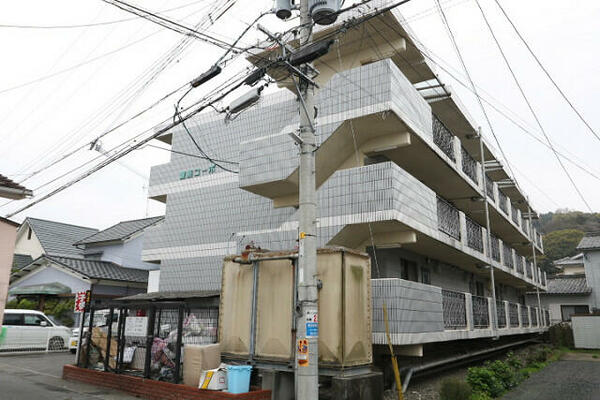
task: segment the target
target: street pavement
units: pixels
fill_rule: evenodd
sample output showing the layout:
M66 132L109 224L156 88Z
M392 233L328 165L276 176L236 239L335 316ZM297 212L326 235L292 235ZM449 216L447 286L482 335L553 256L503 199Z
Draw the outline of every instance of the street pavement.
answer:
M68 352L61 353L0 356L0 400L35 400L39 399L62 400L132 400L136 398L115 390L90 385L74 381L66 381L61 378L63 365L73 363L75 356Z
M570 400L596 400L600 399L600 362L595 360L593 361L586 361L580 360L557 361L551 364L539 372L534 374L530 378L508 393L502 400L547 400L551 399Z

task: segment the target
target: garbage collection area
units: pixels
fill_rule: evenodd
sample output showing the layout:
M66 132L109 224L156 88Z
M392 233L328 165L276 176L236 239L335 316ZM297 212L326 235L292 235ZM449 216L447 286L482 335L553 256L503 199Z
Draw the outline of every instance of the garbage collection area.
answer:
M145 398L265 398L294 399L294 378L298 348L296 334L298 301L296 286L298 278L297 251L269 252L227 257L224 261L221 292L163 292L143 294L91 305L82 332L76 366L65 366L64 376L128 391ZM338 399L380 398L383 385L382 375L372 370L370 258L365 254L342 248L328 248L318 250L318 272L322 285L319 292L318 315L311 317L311 324L318 322L320 392L346 393ZM156 392L170 393L168 397L159 397L151 390L136 391L138 386L144 386L156 384ZM352 395L353 391L361 391L361 396Z

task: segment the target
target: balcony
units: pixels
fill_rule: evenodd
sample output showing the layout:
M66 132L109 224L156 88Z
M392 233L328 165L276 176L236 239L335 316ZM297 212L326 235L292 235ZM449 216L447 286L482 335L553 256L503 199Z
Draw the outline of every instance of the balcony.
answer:
M373 344L387 344L382 308L383 304L387 305L392 345L406 345L477 338L494 337L495 333L491 326L492 303L490 298L475 296L468 293L454 291L430 285L399 279L372 279L373 310ZM498 325L497 334L501 336L533 333L545 330L548 325L547 310L540 311L536 308L506 301L497 301L496 309ZM538 314L543 316L542 323L538 326Z

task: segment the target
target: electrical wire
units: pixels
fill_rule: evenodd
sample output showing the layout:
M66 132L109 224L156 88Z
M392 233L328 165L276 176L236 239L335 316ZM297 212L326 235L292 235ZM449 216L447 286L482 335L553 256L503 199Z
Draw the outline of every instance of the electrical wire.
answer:
M512 77L522 96L534 118L540 130L544 136L561 167L579 196L590 212L593 212L589 204L576 184L573 178L566 168L562 160L556 151L538 116L526 94L500 43L499 42L489 22L485 13L478 0L475 1L478 7L496 45Z
M198 39L222 48L229 48L231 45L217 38L201 32L165 17L133 5L120 0L101 0L106 3L112 5L125 11L136 15L151 22L155 23L163 27L181 34L190 35ZM235 2L230 5L231 8Z
M162 147L150 144L146 144L145 148L146 147L148 147L158 149L169 152L175 154L202 159L211 161L212 160L222 163L232 164L239 165L239 163L237 162L230 161L218 159L214 158L210 159L208 157L200 155L188 153Z
M574 105L573 103L567 96L547 70L526 40L522 35L512 20L507 13L498 0L494 0L505 17L512 27L519 38L523 43L527 49L538 65L551 82L556 89L562 97L585 125L588 129L596 138L596 139L600 140L600 135L595 131L587 120L583 116Z
M128 18L116 20L85 24L63 25L27 25L5 24L0 24L0 28L28 29L38 29L42 30L51 29L64 29L83 28L103 26L139 20L141 17L131 17L133 18ZM181 5L180 6L158 11L161 13L183 9L195 4L206 2L208 0L200 0Z

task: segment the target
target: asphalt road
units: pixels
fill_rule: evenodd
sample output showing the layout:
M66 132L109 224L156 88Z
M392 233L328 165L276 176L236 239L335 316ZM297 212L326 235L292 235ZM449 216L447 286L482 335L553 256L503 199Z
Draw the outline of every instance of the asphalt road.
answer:
M66 381L61 378L63 365L74 362L74 355L68 352L62 353L0 356L0 399L5 400L35 400L39 399L58 400L131 400L136 398L115 390L103 388L73 381Z
M547 400L551 399L570 400L596 400L600 399L600 362L596 361L558 361L551 364L522 383L501 399L504 400Z

